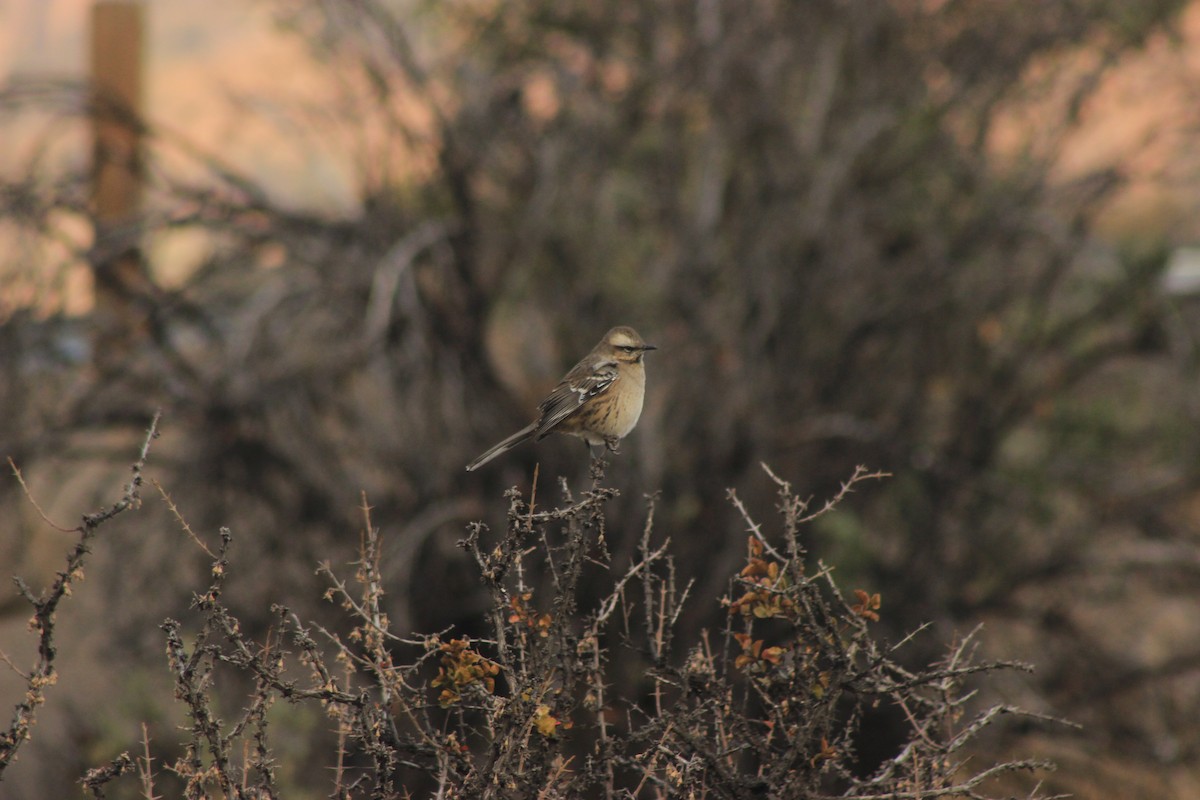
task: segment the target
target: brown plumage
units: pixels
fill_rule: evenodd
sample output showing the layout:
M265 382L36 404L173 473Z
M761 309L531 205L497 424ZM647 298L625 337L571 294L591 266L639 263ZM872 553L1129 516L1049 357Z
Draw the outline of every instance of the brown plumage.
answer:
M472 471L527 439L539 440L553 432L579 436L590 446L604 444L611 450L615 450L618 442L635 427L642 409L645 383L644 352L657 348L648 344L629 326L617 326L608 331L592 351L570 370L539 406L537 418L530 424L492 447L469 464L465 469Z

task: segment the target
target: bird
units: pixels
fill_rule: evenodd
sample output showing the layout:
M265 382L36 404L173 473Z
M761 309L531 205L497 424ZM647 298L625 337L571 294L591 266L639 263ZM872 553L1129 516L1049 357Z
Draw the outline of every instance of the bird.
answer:
M538 441L553 432L577 436L590 448L603 444L612 452L616 452L619 441L632 431L641 415L645 386L644 353L658 348L646 343L632 327L618 326L609 330L594 348L567 373L560 382L539 405L537 418L528 425L490 448L466 466L467 471L474 471L515 446L529 439Z

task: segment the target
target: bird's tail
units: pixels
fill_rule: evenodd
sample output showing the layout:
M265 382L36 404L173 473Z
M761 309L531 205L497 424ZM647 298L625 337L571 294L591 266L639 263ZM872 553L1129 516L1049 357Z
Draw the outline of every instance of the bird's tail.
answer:
M538 425L534 422L493 446L467 465L466 470L471 471L475 470L516 445L532 437Z

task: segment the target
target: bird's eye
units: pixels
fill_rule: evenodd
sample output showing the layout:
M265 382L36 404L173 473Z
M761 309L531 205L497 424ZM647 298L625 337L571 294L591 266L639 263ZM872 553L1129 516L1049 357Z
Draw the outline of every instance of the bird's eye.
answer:
M633 352L634 350L635 349L631 346L626 345L622 346L619 346L619 350L620 349L626 352Z

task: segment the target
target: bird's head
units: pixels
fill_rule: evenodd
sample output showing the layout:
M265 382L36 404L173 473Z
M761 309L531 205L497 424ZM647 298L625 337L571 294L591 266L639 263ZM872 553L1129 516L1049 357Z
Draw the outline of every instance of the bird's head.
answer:
M633 363L639 363L646 351L657 349L655 346L647 344L636 331L627 326L617 326L608 331L603 340L604 347L609 351L607 355L618 362Z

